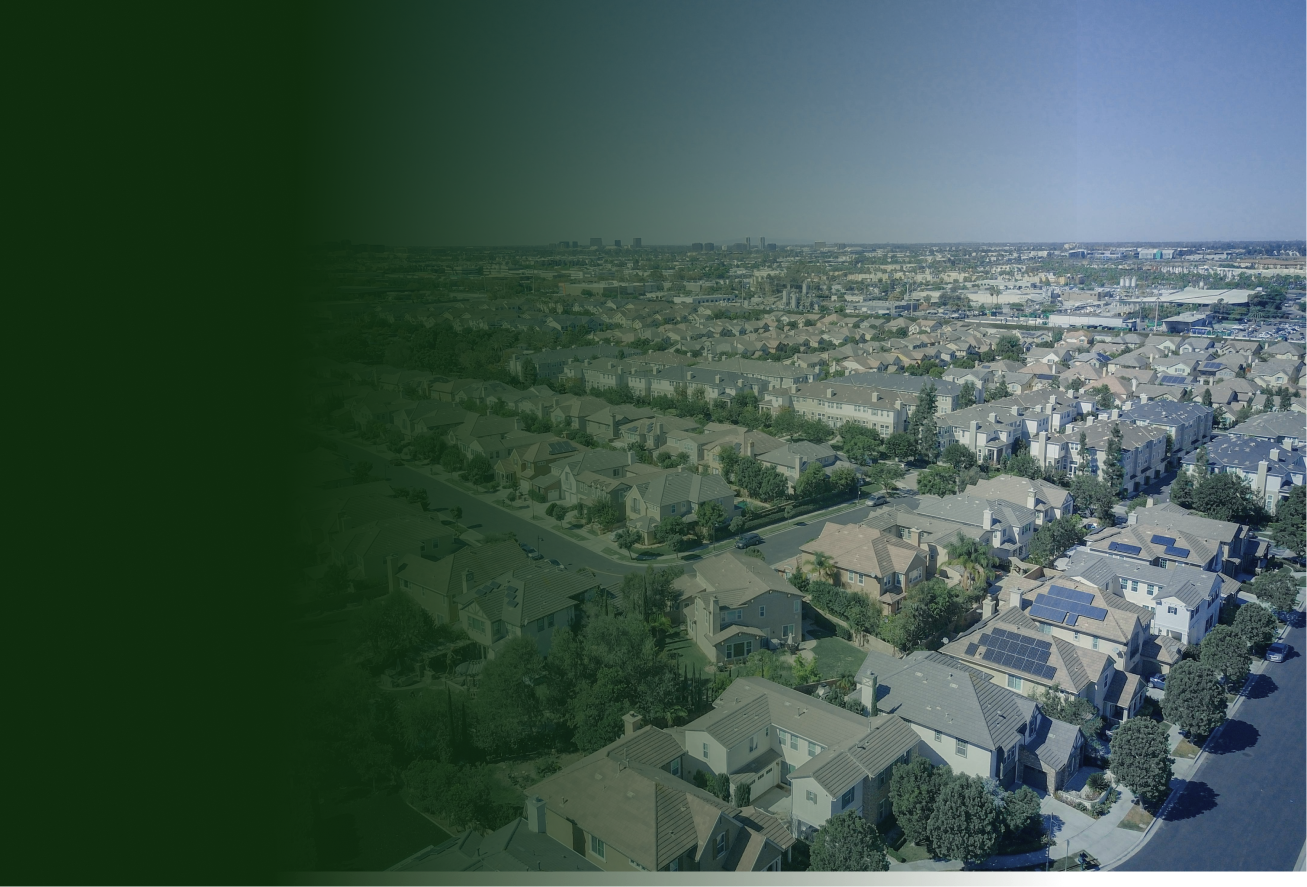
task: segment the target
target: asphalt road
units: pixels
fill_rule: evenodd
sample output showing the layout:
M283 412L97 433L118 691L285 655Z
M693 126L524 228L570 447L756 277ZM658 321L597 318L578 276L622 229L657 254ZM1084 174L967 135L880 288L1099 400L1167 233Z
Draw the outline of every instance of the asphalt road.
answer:
M775 564L797 555L802 545L819 536L827 523L845 525L863 522L874 510L865 505L861 505L849 511L828 518L802 522L803 526L795 525L767 537L765 529L759 532L765 536L765 542L755 547L763 554L765 561L769 564ZM892 507L894 500L887 506L879 506L878 508Z
M1304 778L1304 762L1307 758L1307 707L1303 706L1307 671L1302 613L1298 613L1298 624L1286 635L1293 656L1282 663L1268 663L1233 717L1211 743L1202 763L1151 839L1116 871L1291 871L1307 839L1307 783Z
M475 497L437 480L422 470L406 466L400 467L389 464L388 458L349 443L341 441L341 451L351 460L371 462L373 475L407 488L425 487L428 492L430 510L442 510L457 506L462 508L461 524L482 533L514 532L518 541L538 549L546 559L557 559L569 569L590 568L604 580L618 579L625 573L644 569L645 565L633 561L629 566L616 562L543 528L542 523L510 514Z

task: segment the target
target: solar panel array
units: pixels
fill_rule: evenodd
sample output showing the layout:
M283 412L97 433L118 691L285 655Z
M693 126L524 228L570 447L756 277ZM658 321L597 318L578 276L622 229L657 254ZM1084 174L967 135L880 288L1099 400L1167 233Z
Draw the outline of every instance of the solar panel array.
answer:
M995 629L991 633L980 636L980 644L987 647L981 658L1000 667L1017 670L1045 680L1051 680L1056 674L1055 667L1048 665L1052 647L1050 642L1028 638L1022 635L1000 629Z
M1137 556L1142 550L1140 546L1131 545L1114 541L1111 541L1108 546L1109 550Z
M1190 554L1190 549L1180 548L1170 545L1169 545L1164 548L1165 553L1170 556L1182 558L1188 558Z
M1156 534L1151 537L1151 543L1166 546L1173 546L1176 540L1174 537L1166 536Z
M1076 623L1067 621L1070 615L1085 616L1098 621L1106 620L1107 609L1091 605L1095 597L1091 594L1055 585L1051 585L1046 593L1037 594L1030 612L1032 616L1056 622L1062 622L1072 626Z

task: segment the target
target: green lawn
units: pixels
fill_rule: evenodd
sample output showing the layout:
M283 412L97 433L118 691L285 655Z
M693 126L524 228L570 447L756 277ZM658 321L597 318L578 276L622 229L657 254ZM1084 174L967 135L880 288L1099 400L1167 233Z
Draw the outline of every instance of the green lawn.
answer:
M818 669L824 678L834 678L844 669L854 673L860 668L866 658L866 653L851 643L835 637L828 637L817 640L813 652L816 657Z
M1201 749L1191 743L1187 740L1181 739L1171 753L1177 757L1195 758Z
M679 664L687 664L692 668L696 668L702 673L705 667L712 664L708 658L698 646L682 631L669 635L664 650Z
M927 850L913 843L904 843L900 849L889 851L890 856L902 863L924 860L933 858Z

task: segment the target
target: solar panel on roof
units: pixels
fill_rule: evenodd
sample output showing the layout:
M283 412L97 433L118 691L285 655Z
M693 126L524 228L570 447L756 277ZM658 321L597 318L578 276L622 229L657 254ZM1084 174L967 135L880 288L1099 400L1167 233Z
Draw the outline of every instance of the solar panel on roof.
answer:
M1052 647L1052 643L1049 641L1036 639L1031 642L1037 649L1045 651L1051 651Z
M980 645L985 646L989 646L993 636L992 634L987 633L981 635L979 639Z
M986 661L993 662L997 662L1000 655L1001 655L991 648L989 648L982 654L982 658Z
M1190 550L1173 546L1166 546L1164 550L1166 554L1174 557L1187 558L1190 554Z
M965 656L974 656L979 648L979 645L972 643L967 645L965 649Z
M1043 605L1037 603L1032 605L1029 612L1032 617L1058 623L1063 622L1067 615L1066 610L1059 610Z
M1050 665L1041 665L1041 676L1046 680L1054 678L1056 674L1056 668Z
M1050 595L1085 604L1092 604L1094 599L1093 595L1085 592L1056 585L1051 585L1049 591Z
M1051 650L1036 650L1032 656L1032 659L1039 663L1047 663L1051 655Z
M1069 613L1068 614L1065 620L1065 624L1072 627L1076 626L1079 614Z
M1138 555L1141 551L1141 547L1113 541L1108 546L1109 550L1123 553L1131 555Z
M1156 534L1151 537L1151 543L1167 546L1173 545L1176 541L1175 537L1165 536Z

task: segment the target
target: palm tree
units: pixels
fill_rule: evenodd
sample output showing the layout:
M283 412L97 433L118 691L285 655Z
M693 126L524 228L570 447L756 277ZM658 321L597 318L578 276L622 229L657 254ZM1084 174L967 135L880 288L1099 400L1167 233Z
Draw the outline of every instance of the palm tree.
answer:
M812 562L812 566L815 572L829 582L832 582L838 571L833 559L823 551L818 551L813 554Z
M979 583L986 583L995 576L993 568L997 561L990 553L987 545L977 540L960 536L946 547L950 562L957 565L961 568L963 576L962 581L963 587L969 592Z

